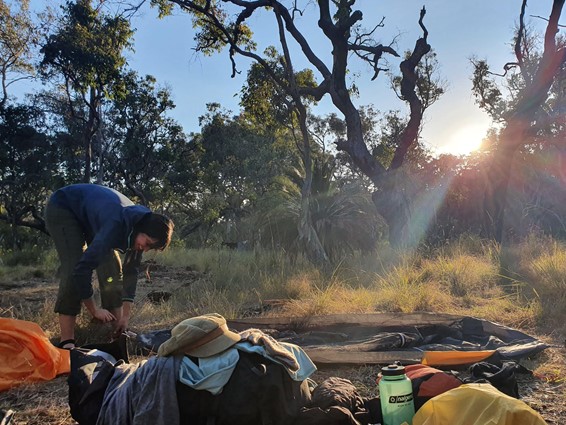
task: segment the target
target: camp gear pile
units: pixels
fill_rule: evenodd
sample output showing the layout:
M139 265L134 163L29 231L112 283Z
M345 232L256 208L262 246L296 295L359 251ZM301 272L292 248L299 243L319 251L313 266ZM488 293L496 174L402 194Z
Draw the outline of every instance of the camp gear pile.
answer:
M138 353L148 354L149 358L130 365L124 336L110 344L94 344L69 351L54 348L37 324L2 318L0 337L0 363L6 370L0 383L7 389L24 382L53 379L56 375L69 373L69 404L72 417L81 425L131 424L140 425L157 423L211 425L360 425L382 423L380 397L362 397L350 380L331 377L318 384L311 379L317 364L387 364L400 359L411 382L416 410L413 423L423 425L492 423L498 425L517 423L532 425L545 424L541 416L520 400L515 373L530 373L516 361L545 349L545 344L518 331L480 319L447 315L407 314L381 314L314 317L300 323L288 318L256 318L226 322L220 315L205 315L183 321L175 332L163 330L136 336L131 342ZM430 365L469 366L466 380L461 380L457 374ZM154 355L167 340L170 350L162 350L165 355ZM473 409L469 409L469 397L474 397Z

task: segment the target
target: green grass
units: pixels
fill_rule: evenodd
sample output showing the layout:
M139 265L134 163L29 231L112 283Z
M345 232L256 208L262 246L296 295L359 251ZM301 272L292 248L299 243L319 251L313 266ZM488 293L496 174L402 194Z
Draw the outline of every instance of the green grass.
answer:
M566 245L557 241L533 236L508 251L507 266L512 267L515 278L502 281L499 269L500 249L493 242L467 236L440 249L421 250L412 254L400 253L383 246L372 255L357 255L341 262L330 276L321 273L301 258L294 261L279 251L243 252L213 249L189 250L177 247L145 257L169 269L193 270L201 277L189 285L178 285L171 299L158 306L139 300L131 325L144 329L153 329L174 324L187 317L215 311L229 318L245 315L252 309L270 302L274 299L284 300L272 314L302 316L354 312L435 312L477 316L512 326L541 330L558 329L564 333L566 293ZM54 252L45 252L38 264L9 266L0 264L0 283L36 277L50 277L53 282L57 263ZM47 301L41 311L24 313L32 319L53 328L52 302ZM84 318L85 326L88 327L88 318Z

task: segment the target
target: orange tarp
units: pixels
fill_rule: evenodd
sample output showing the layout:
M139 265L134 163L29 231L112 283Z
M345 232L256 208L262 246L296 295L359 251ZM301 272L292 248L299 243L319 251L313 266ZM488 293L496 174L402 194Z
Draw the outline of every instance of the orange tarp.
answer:
M28 382L44 380L50 380L61 374L70 372L70 360L69 351L54 347L38 324L32 322L6 318L0 318L0 391L6 390L24 382Z
M457 351L454 350L450 351L426 351L422 358L422 364L439 367L442 366L451 366L467 364L471 364L483 361L495 353L495 350L467 351Z

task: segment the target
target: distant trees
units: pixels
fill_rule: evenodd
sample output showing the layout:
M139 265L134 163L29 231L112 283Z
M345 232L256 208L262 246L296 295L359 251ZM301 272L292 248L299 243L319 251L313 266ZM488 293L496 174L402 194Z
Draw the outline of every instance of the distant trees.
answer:
M515 50L517 61L506 66L507 97L485 61L476 61L473 83L478 102L504 130L493 130L480 152L463 157L431 154L419 138L424 113L445 91L437 77L438 61L430 46L422 9L417 22L423 34L399 61L399 73L388 72L393 91L408 105L408 114L354 105L356 87L346 78L355 57L369 63L374 78L385 70L380 64L385 56L396 59L397 51L372 41L373 32L360 29L361 15L350 1L320 1L309 5L317 13L319 28L333 48L325 63L299 31L298 2L268 2L163 0L157 2L166 13L175 3L191 13L196 29L196 49L211 55L228 46L234 73L238 55L253 59L240 94L240 111L233 113L212 102L200 120L200 132L189 134L169 115L175 107L170 89L160 86L154 77L139 75L125 64L124 53L133 41L131 25L120 16L105 15L104 3L85 0L67 1L51 31L37 32L49 23L31 15L25 2L0 2L0 75L3 83L0 95L0 242L3 247L22 247L30 236L28 229L45 231L41 206L52 190L65 184L87 181L113 186L136 200L175 217L178 237L194 247L248 241L249 245L277 248L295 254L302 252L323 269L355 251L371 251L379 239L386 237L393 246L404 247L419 243L440 244L465 232L500 238L519 237L533 228L566 237L566 162L565 135L566 91L563 40L555 35L563 2L556 1L547 28L544 47L540 49L521 18ZM248 20L259 12L274 18L274 38L279 44L258 54ZM45 89L17 102L10 92L12 83L40 72ZM313 115L314 106L324 95L331 99L337 111L324 116ZM309 66L299 68L290 43L298 43Z
M187 176L181 166L176 173L180 176L186 175L184 179L175 178L176 186L187 179L191 180L192 205L200 212L199 217L194 217L194 225L206 228L221 222L224 229L223 239L227 242L233 242L251 237L244 234L243 224L253 213L259 199L272 189L274 179L291 166L296 159L289 149L289 140L283 135L268 131L261 125L249 120L242 114L233 116L215 103L208 105L208 113L200 117L201 133L192 137L188 157L191 163L186 162L186 167L192 171Z
M2 92L0 107L0 220L10 224L11 237L0 240L19 242L17 229L22 226L45 231L42 215L43 204L51 192L61 185L92 180L92 173L96 172L96 181L122 190L142 203L158 203L163 210L172 197L163 183L176 156L187 144L182 128L166 115L174 106L166 89L156 89L153 77L141 78L126 69L123 51L130 46L132 31L127 20L118 16L107 16L89 0L67 1L53 31L39 32L38 27L47 29L52 17L45 15L33 18L28 10L28 2L18 3L20 8L16 13L13 5L0 1L0 20L3 24L0 33ZM8 91L10 83L35 74L40 71L47 90L16 104Z
M189 143L181 126L166 114L175 108L169 89L156 87L156 79L150 76L141 77L131 70L122 77L124 94L107 102L104 112L104 125L100 130L101 142L98 147L100 181L111 181L121 190L136 197L141 204L164 207L171 201L171 192L165 181L177 157L182 156Z
M46 198L53 179L57 174L57 151L53 148L52 140L45 131L43 122L44 118L43 113L35 108L23 106L6 106L0 109L0 220L5 221L11 225L11 246L16 247L21 246L17 233L17 226L23 226L40 230L46 232L42 216L41 206Z
M116 98L124 95L123 78L123 69L126 63L123 51L130 46L133 31L125 18L118 16L106 16L92 6L92 0L78 0L68 3L63 8L63 15L55 32L50 35L41 49L43 56L40 66L43 76L46 80L53 81L59 76L61 82L60 86L62 97L65 101L65 114L74 122L84 159L84 182L91 182L94 140L102 124L101 109L105 99Z
M410 118L396 143L392 161L388 164L381 163L368 149L363 137L362 124L358 108L354 105L346 77L351 54L368 63L374 72L373 79L383 70L379 64L383 55L398 56L397 52L389 46L376 43L372 37L373 31L363 32L358 25L362 18L361 12L352 9L353 2L341 2L319 1L315 7L319 16L317 24L333 47L329 66L321 58L322 52L315 52L296 24L295 18L300 13L296 3L288 5L281 1L255 2L226 1L221 3L183 0L161 0L154 2L160 5L162 13L169 13L173 2L192 14L194 25L199 29L196 36L196 49L206 54L210 54L228 46L233 66L233 73L237 72L235 58L237 54L253 59L264 68L265 72L286 96L286 102L297 111L297 123L303 138L302 149L310 149L305 101L311 99L316 101L328 94L346 122L346 137L336 141L336 148L347 153L353 162L375 185L374 203L390 228L389 241L398 247L409 242L408 226L411 213L410 197L405 189L405 181L401 167L411 146L416 144L424 111L440 93L429 78L431 74L420 74L417 70L422 60L431 50L427 42L428 33L423 22L425 11L423 7L418 22L424 32L413 49L400 64L401 77L398 81L400 95L410 107ZM270 59L273 55L265 56L256 52L247 18L265 11L273 17L278 39L281 59L274 63ZM324 253L317 249L316 234L311 232L312 222L307 215L309 194L309 176L312 164L305 155L305 169L307 178L303 187L303 223L298 226L302 229L307 251L311 251L316 262L324 262ZM291 39L299 45L303 55L317 74L316 84L303 84L296 78L297 72L289 45Z

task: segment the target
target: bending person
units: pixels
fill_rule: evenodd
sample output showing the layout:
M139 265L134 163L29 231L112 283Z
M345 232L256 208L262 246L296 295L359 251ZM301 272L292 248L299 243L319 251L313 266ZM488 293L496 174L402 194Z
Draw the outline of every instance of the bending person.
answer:
M59 289L54 310L59 316L61 348L74 348L76 318L83 304L92 316L103 323L113 322L114 335L118 335L127 328L136 291L138 270L143 252L150 250L162 250L169 246L174 225L168 217L153 212L145 206L136 205L124 195L110 188L93 184L74 184L59 189L52 194L45 209L46 227L54 242L61 264ZM93 298L92 273L96 268L98 278L102 308L98 307ZM125 253L123 267L118 251Z

